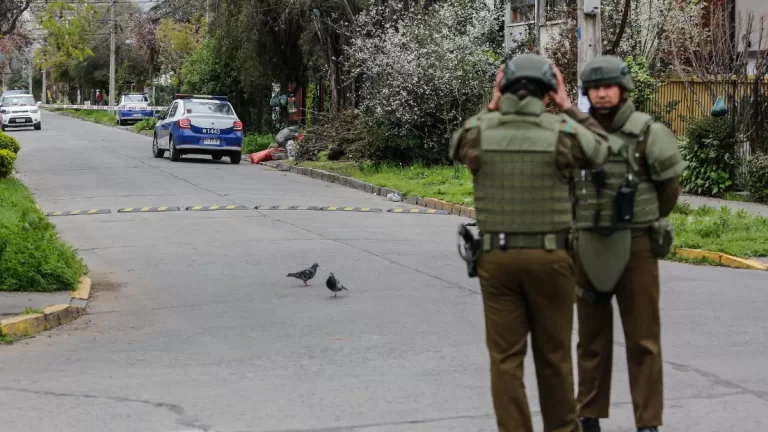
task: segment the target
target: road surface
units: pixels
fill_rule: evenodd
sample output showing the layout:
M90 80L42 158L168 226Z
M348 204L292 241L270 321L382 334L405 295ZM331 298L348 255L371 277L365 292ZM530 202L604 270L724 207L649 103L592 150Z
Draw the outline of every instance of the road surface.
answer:
M22 145L17 169L44 211L110 209L110 214L51 217L65 239L80 249L92 272L94 291L88 314L74 322L11 346L0 346L0 427L3 431L152 432L190 431L247 432L354 432L495 431L478 280L468 278L456 251L455 227L464 219L454 216L379 213L251 210L258 205L324 205L391 208L393 203L355 190L259 166L213 162L207 157L185 157L178 163L152 158L150 138L45 112L43 131L11 131ZM728 430L763 432L768 430L768 343L768 278L762 272L662 263L663 344L665 363L665 430L709 432ZM634 431L621 332L617 323L612 418L604 423L604 432ZM116 213L119 207L231 205L250 206L246 211ZM526 381L537 430L542 430L531 356L526 363ZM308 288L284 275L319 262L319 275ZM323 282L331 270L351 291L333 299Z

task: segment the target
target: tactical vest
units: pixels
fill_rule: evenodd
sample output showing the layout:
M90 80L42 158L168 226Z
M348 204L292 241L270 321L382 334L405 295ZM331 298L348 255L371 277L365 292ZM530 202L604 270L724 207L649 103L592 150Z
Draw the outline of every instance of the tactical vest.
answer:
M550 233L570 228L572 220L572 204L569 186L556 167L556 154L561 118L548 113L538 115L500 114L486 116L480 120L480 170L474 177L475 203L477 224L480 231L488 233Z
M630 223L618 223L618 229L647 227L659 218L659 201L655 185L647 178L638 178L637 153L637 145L646 138L648 128L653 120L651 116L640 112L633 112L626 123L617 131L610 135L611 154L603 167L605 171L605 185L601 188L599 201L596 187L593 183L591 171L587 170L577 174L575 185L576 202L575 211L575 228L580 229L594 228L594 215L596 210L600 209L599 227L606 228L612 226L614 214L614 201L618 190L629 174L633 175L639 186L635 195L634 216Z

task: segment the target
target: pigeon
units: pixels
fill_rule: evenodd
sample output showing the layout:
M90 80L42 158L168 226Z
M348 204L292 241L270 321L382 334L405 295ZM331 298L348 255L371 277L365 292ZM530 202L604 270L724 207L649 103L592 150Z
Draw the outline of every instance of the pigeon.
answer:
M334 293L334 297L336 297L338 292L343 291L341 290L350 291L342 285L339 280L336 279L333 273L330 274L326 282L326 287Z
M303 281L305 286L308 286L307 281L308 281L315 277L319 264L315 263L309 268L298 272L292 273L287 274L287 277L293 277Z

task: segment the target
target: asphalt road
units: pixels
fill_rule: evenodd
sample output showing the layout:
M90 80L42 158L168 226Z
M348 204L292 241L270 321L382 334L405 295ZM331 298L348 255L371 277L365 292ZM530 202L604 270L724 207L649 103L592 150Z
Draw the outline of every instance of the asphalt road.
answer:
M462 219L456 216L302 211L235 211L120 214L115 210L126 207L218 205L328 205L389 208L395 206L380 197L259 166L213 162L207 157L187 157L176 163L151 157L151 140L129 132L45 113L43 131L11 131L22 145L17 168L45 211L111 209L111 214L53 217L64 238L79 248L91 269L95 287L88 314L75 322L11 346L0 346L0 430L7 432L303 431L440 432L494 431L481 303L477 279L469 279L456 252L455 228ZM665 360L665 430L709 432L728 430L763 432L768 430L768 343L768 277L761 272L662 263L663 345ZM621 332L617 323L612 418L604 424L604 432L634 431ZM320 275L307 288L285 274L318 262ZM526 382L537 429L541 431L535 378L529 357ZM333 299L323 282L330 270L352 291Z

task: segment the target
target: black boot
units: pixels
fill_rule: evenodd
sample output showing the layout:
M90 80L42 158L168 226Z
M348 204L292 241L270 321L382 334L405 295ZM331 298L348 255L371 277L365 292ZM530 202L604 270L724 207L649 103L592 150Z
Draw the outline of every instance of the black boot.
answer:
M584 432L601 432L600 424L598 419L594 418L584 417L580 417L580 421L583 431Z
M658 432L658 428L656 427L644 427L643 428L639 428L638 427L637 432Z

